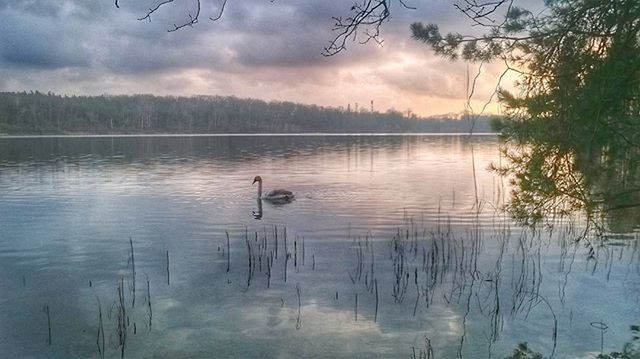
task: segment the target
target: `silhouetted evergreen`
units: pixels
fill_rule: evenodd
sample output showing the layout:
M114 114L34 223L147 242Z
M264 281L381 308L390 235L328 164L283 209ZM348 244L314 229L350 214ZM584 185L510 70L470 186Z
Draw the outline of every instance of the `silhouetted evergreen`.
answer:
M469 122L458 117L420 118L414 115L391 111L383 113L366 111L357 112L345 109L298 104L290 102L269 102L253 99L241 99L234 97L206 96L183 97L143 95L125 96L63 96L50 93L30 92L15 93L0 93L0 133L11 134L54 134L77 133L107 134L148 133L248 133L349 132L468 132L471 127ZM490 117L481 117L476 120L474 132L490 132Z
M478 4L460 9L485 31L483 35L465 36L455 33L441 34L437 25L418 23L411 25L414 38L427 44L438 54L447 58L481 62L495 61L503 63L520 75L515 92L502 89L497 93L506 116L503 121L496 121L496 130L501 133L504 162L495 168L513 183L508 209L515 218L524 223L533 225L583 211L591 224L600 230L627 232L637 230L640 219L640 2L636 0L545 0L545 10L532 12L501 0L491 7ZM498 21L487 15L501 6L505 17Z

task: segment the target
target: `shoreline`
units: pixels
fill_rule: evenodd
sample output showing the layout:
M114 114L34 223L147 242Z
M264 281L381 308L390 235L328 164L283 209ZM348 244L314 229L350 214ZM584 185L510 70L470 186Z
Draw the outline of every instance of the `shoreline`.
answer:
M498 136L499 132L480 132L476 133L458 132L432 132L382 133L348 133L316 132L310 132L308 133L198 133L194 134L184 133L132 134L66 134L32 135L29 134L19 135L0 134L0 139L59 138L127 138L146 137L150 138L157 137L295 137L319 137L323 136L330 137L348 137L399 136Z

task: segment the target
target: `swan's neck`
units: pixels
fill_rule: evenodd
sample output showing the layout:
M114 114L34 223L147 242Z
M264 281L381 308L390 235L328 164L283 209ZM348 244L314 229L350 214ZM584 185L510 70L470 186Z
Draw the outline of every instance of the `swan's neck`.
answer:
M258 199L262 198L262 181L258 181Z

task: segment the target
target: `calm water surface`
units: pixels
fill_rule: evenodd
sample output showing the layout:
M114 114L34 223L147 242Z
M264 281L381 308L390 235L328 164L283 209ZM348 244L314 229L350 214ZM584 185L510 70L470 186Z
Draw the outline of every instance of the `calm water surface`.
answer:
M0 139L0 352L2 357L317 357L408 357L432 350L435 357L505 357L521 342L548 357L592 357L604 350L619 350L630 338L629 326L640 322L640 253L638 233L611 236L609 242L577 242L581 223L560 222L551 233L518 228L499 209L508 199L509 183L487 170L488 164L501 162L495 136L422 136L276 136L40 138ZM283 187L296 193L296 201L282 206L257 202L253 176L262 175L265 189Z

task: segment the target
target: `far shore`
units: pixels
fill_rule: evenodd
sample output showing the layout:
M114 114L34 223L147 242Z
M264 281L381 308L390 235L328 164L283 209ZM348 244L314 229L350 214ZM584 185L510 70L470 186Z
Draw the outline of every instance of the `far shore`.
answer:
M299 133L138 133L104 134L82 133L50 134L8 134L0 133L0 139L27 138L82 138L91 137L98 138L121 137L255 137L284 136L329 136L496 136L500 133L492 132L479 132L475 133L463 132L415 132L369 133L345 133L323 132L303 132Z

